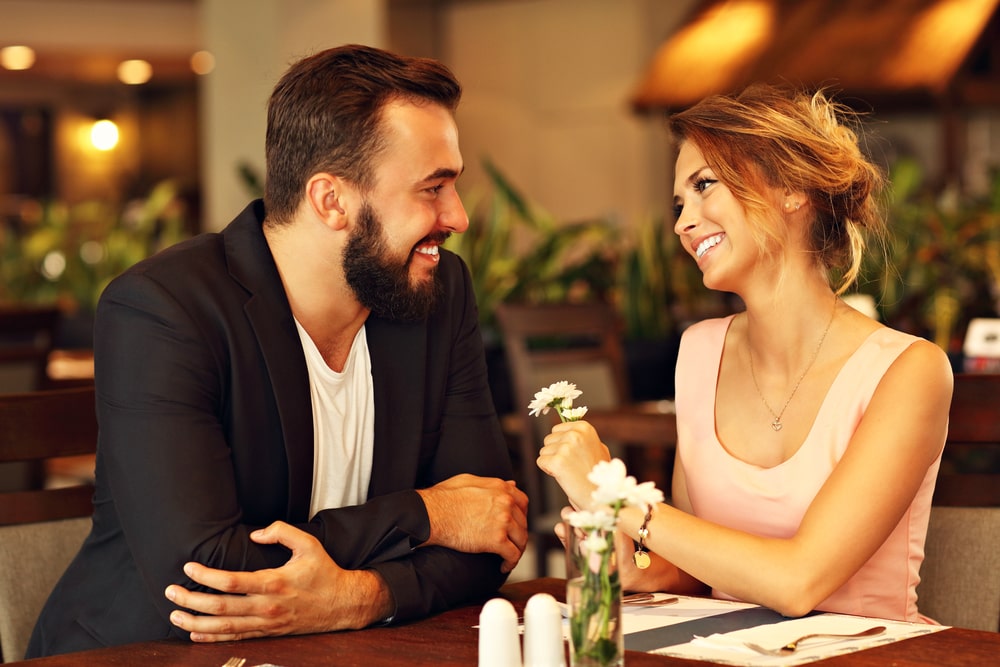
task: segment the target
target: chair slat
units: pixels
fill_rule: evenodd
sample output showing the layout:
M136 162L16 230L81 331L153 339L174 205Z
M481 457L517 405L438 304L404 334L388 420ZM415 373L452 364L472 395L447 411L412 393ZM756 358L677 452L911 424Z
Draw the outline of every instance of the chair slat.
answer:
M43 461L69 456L88 455L96 453L97 429L94 386L0 395L0 463ZM86 484L59 488L26 488L0 494L0 525L21 524L92 515L94 486Z
M97 428L95 412L95 395L93 386L65 389L0 395L0 422L3 426L3 432L0 436L0 462L34 460L93 453L96 448Z
M12 492L0 495L0 525L22 524L89 516L93 513L93 504L94 486L90 484L50 489Z
M943 506L1000 506L1000 374L956 374L953 397L949 417L949 428L940 472L937 479L933 504Z

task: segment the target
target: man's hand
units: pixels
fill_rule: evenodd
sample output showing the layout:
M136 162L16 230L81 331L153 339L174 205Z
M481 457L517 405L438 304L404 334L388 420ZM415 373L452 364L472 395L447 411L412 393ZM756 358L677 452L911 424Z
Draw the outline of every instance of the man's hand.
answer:
M237 572L214 569L192 562L185 564L184 571L194 582L216 590L221 593L195 592L178 585L168 586L164 595L179 606L197 613L174 610L169 618L173 624L190 633L191 640L197 642L231 641L256 637L312 633L365 627L392 614L394 605L391 595L379 575L371 571L342 569L333 561L314 537L280 521L251 534L251 539L260 544L281 544L293 551L290 559L282 567L251 572Z
M501 569L505 573L511 571L520 559L527 542L527 496L517 488L515 482L464 474L460 474L426 489L417 490L425 504L430 522L430 536L425 545L437 545L468 553L496 553L504 559Z

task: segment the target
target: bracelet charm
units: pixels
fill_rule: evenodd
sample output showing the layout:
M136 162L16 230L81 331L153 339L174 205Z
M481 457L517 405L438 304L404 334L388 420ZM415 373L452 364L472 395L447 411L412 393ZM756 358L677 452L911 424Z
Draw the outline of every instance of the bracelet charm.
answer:
M646 547L645 542L649 535L648 525L651 518L653 509L651 505L646 507L646 512L641 526L638 532L639 541L633 554L633 562L638 569L645 569L650 566L651 560L648 550Z

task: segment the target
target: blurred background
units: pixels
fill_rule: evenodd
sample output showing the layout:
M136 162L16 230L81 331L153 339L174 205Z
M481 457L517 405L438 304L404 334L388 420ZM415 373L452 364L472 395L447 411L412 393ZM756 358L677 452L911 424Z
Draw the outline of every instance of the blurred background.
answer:
M679 331L691 321L739 307L724 296L706 293L692 263L681 257L668 220L674 158L663 116L707 94L736 90L753 80L781 81L813 88L824 85L863 114L870 133L865 149L893 176L892 225L896 234L887 259L869 266L858 296L879 318L932 339L958 358L970 319L997 316L1000 278L1000 92L998 0L0 0L0 303L57 303L64 316L57 347L88 347L88 317L105 282L139 258L197 232L223 228L261 188L266 96L289 62L323 48L354 41L441 59L453 69L466 87L458 118L467 171L460 185L475 225L452 244L472 265L487 341L496 341L492 305L504 301L607 300L621 311L629 341L650 343L668 364ZM672 379L646 389L638 378L637 397L671 394Z

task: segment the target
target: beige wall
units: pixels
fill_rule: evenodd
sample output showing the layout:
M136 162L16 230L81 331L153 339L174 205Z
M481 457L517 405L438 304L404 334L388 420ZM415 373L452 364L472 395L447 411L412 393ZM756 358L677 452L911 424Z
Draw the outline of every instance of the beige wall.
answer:
M204 37L204 46L216 56L216 69L202 80L202 144L204 209L203 226L207 229L219 229L229 222L247 203L248 195L237 174L237 165L246 161L263 175L267 99L275 83L292 61L326 47L348 42L382 45L385 21L383 0L201 0L199 20Z
M561 220L580 220L607 215L626 224L660 205L664 177L665 133L655 122L634 116L627 100L656 43L648 31L651 3L641 0L537 0L526 2L479 2L454 5L447 18L442 57L453 66L467 89L458 115L470 182L481 180L479 160L489 156L523 191Z
M198 48L199 32L196 20L195 2L125 2L109 0L0 0L0 46L15 44L28 44L37 49L52 47L58 50L81 50L97 47L114 51L126 51L133 47L148 53L163 53L192 52Z

